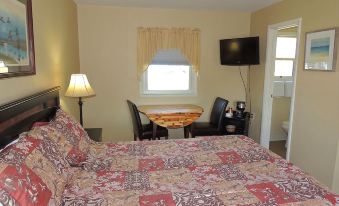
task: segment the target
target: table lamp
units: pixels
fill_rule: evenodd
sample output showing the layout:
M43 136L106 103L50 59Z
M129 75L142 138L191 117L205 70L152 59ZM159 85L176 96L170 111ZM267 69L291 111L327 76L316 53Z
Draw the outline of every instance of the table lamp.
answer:
M68 97L79 98L78 105L79 103L80 115L80 123L83 127L83 122L82 107L83 103L82 98L87 97L91 97L95 96L95 92L94 91L91 87L87 78L85 74L72 74L71 76L70 83L66 92L65 95L66 96Z

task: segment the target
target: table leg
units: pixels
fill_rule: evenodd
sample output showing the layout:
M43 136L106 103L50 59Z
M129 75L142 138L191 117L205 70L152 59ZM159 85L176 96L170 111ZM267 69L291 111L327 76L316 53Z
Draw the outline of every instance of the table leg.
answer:
M191 126L187 125L189 126L185 126L184 129L184 138L189 138L189 127Z
M153 134L152 139L155 140L156 140L156 135L157 127L157 123L156 125L153 121L153 129L152 136Z

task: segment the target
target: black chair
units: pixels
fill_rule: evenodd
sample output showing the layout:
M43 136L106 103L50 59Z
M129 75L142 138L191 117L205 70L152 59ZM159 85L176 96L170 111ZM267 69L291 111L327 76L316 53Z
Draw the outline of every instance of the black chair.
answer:
M208 122L193 122L190 127L189 129L192 137L201 136L220 135L224 134L225 130L224 125L224 121L226 109L228 102L229 101L219 97L217 97L214 103L210 117L210 121Z
M127 101L132 117L133 126L134 136L134 141L142 140L146 139L151 140L153 137L153 125L152 121L150 124L142 124L141 121L140 117L139 112L136 105L132 102L128 100ZM156 134L156 138L160 139L160 137L165 137L165 139L168 139L168 132L167 128L157 126Z

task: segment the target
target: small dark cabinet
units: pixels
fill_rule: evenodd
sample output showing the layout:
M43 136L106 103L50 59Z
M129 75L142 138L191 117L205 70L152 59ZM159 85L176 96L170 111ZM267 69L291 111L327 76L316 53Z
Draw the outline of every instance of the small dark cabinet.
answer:
M85 128L86 133L87 132L89 137L93 140L97 142L101 142L102 140L102 128Z
M224 134L227 135L243 135L248 136L249 125L250 119L250 113L248 112L244 112L242 116L243 117L238 117L234 114L232 118L229 118L225 117L224 120L224 128L225 126ZM233 132L227 132L226 130L226 126L228 125L234 125L235 127L235 131Z

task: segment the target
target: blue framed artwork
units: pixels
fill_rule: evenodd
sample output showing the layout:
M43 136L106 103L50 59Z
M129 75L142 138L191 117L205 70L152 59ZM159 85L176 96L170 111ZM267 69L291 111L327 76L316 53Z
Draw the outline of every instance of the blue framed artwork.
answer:
M305 56L305 60L304 69L307 70L333 71L334 71L336 66L337 52L337 39L336 37L339 33L338 27L332 29L322 30L320 31L310 32L306 34Z
M18 76L31 75L35 75L35 64L34 41L33 31L32 8L32 4L31 0L0 0L0 73L0 78L5 78Z

